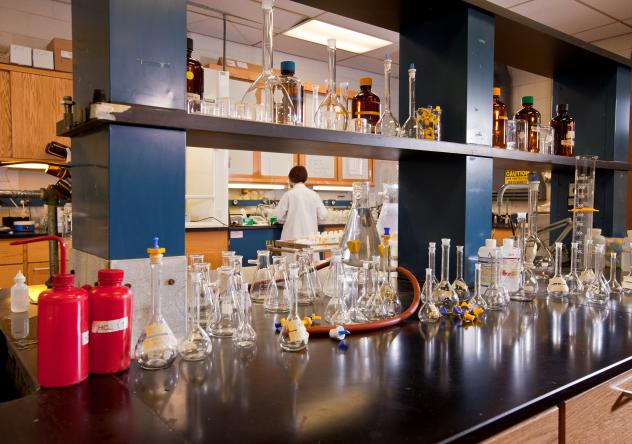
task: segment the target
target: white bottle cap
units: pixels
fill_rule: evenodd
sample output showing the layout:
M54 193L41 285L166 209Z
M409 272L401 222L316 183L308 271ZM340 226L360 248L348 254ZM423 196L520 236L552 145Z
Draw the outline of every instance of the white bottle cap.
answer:
M486 239L485 242L485 246L489 248L494 248L497 246L496 241L495 239Z
M509 249L514 247L514 239L512 238L504 238L503 241L503 247L509 248Z
M450 246L450 244L451 240L447 238L442 238L441 241L442 242L442 246Z
M14 282L17 283L24 283L26 279L21 270L15 275L14 280Z
M592 228L591 232L594 238L595 234L597 236L601 235L601 232L602 230L598 228Z

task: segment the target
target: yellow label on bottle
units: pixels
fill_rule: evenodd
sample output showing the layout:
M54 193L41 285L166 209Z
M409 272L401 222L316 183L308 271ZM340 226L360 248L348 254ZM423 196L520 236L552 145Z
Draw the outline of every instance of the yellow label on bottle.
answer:
M192 80L194 77L194 75L192 71L188 70L186 74L187 81L188 80Z

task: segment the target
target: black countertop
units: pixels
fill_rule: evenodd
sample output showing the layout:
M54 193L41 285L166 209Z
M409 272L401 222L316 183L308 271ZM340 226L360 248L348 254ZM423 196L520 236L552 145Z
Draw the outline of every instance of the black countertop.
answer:
M256 350L235 350L229 340L213 339L213 353L206 361L191 363L178 360L170 369L150 372L133 365L129 371L114 376L92 377L78 386L64 389L42 390L20 399L0 404L0 435L12 442L68 441L69 436L81 442L109 441L196 442L330 442L435 441L461 439L477 440L489 436L631 368L632 364L632 297L615 297L606 309L597 309L581 303L558 303L540 297L532 304L512 302L507 312L488 312L481 326L464 327L448 318L435 326L421 326L415 317L400 326L364 334L353 334L346 340L346 351L329 338L311 338L307 353L281 353L272 328L274 317L256 305L253 314L258 337ZM7 318L0 325L8 337ZM8 300L1 303L5 318Z
M34 233L18 232L11 231L7 232L0 232L0 239L13 239L18 240L20 239L47 235L47 233Z
M232 225L229 227L192 227L186 228L186 231L226 231L230 230L232 231L255 230L264 230L275 229L280 230L283 228L283 224L276 224L272 225L254 225L248 226L236 225ZM328 224L318 224L318 227L337 227L344 228L346 224L342 223L330 223Z

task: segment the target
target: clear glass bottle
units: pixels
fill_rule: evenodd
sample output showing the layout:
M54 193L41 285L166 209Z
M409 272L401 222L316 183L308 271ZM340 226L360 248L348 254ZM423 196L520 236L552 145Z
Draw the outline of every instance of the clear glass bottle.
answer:
M353 189L352 194L352 207L340 242L340 246L345 264L356 267L361 267L361 260L368 260L373 256L378 255L381 243L380 239L369 203L369 192L370 186L368 182L354 182L352 185ZM359 250L354 256L352 261L351 252L349 249L348 241L360 241Z
M475 263L475 270L474 291L473 295L469 302L470 307L487 309L487 304L482 294L481 287L481 269L482 265L479 263Z
M571 242L571 257L570 270L568 274L564 276L569 289L569 295L577 296L583 293L584 285L579 276L577 272L577 256L578 246L577 242Z
M365 315L363 310L360 308L359 301L360 296L363 286L363 282L364 276L363 269L354 269L352 272L351 297L351 301L349 311L349 316L352 322L357 323L363 323L368 321L368 319Z
M233 335L232 338L234 344L239 347L249 347L255 345L256 337L256 333L251 324L251 309L250 298L248 290L248 284L244 282L239 293L237 303L238 301L238 308L239 324L237 329Z
M504 103L500 101L501 88L497 87L493 87L493 124L492 147L505 148L507 147L507 134L506 130L507 124L507 107Z
M528 235L525 244L525 252L526 266L539 278L545 279L551 277L553 272L553 259L550 252L538 235L537 221L538 213L537 213L539 189L540 181L530 181L528 195Z
M327 39L328 55L328 62L329 78L327 84L327 91L324 99L321 101L314 117L315 126L321 128L346 131L348 123L348 113L346 108L340 101L336 92L336 39Z
M293 352L300 351L306 348L308 341L309 335L301 319L298 314L297 285L298 277L298 264L290 264L289 268L290 312L281 330L280 339L280 348L285 351Z
M595 305L606 305L610 297L610 291L607 280L603 274L604 260L604 244L594 246L595 278L585 286L585 297L588 302Z
M190 271L190 278L192 286L192 291L186 295L187 306L186 310L187 316L187 322L186 335L178 346L178 352L183 359L189 361L198 361L203 360L211 353L212 347L211 342L209 337L200 324L200 294L203 292L202 287L202 273L198 270Z
M277 313L284 313L289 311L289 303L287 295L288 282L287 267L287 258L283 256L275 256L273 259L273 277L275 285L265 298L264 303L264 308L266 312Z
M515 301L528 302L532 301L536 297L539 290L539 286L538 281L531 269L526 266L525 246L527 235L525 213L519 213L517 218L519 230L518 231L518 249L520 253L519 274L519 279L518 288L515 292L510 292L510 299Z
M425 281L422 295L423 301L422 305L418 312L418 317L420 321L425 323L427 322L434 323L440 321L441 315L433 300L432 291L433 293L432 284L432 269L426 267L426 279Z
M618 294L622 292L622 287L620 283L617 278L617 253L613 251L610 255L610 277L608 281L609 288L611 294Z
M569 290L567 283L562 274L562 242L555 242L555 269L554 276L549 279L547 287L547 293L549 297L558 298L564 298L568 296Z
M156 236L153 241L153 246L147 249L150 260L150 277L152 301L152 317L143 329L135 347L135 356L141 368L150 370L167 368L172 364L177 355L177 341L171 329L162 315L161 306L162 264L162 258L166 250L159 246L159 240Z
M233 274L234 272L232 267L221 266L219 270L219 276L218 301L216 305L216 321L210 326L210 334L215 337L231 337L237 328L239 323L238 314L237 295L238 291L234 286Z
M280 82L288 93L291 103L288 103L286 98L282 94L280 107L275 117L275 122L294 125L303 125L303 119L304 88L300 80L295 75L296 66L294 61L282 61L280 67L281 71Z
M384 91L384 107L379 120L376 126L376 133L391 136L399 136L400 127L398 122L391 110L391 102L390 98L391 90L391 74L392 60L389 54L386 54L384 62L384 78L385 82Z
M490 310L504 310L509 304L510 299L506 288L502 285L500 273L501 267L501 259L502 255L500 246L491 250L492 270L491 281L483 296L487 304L487 308Z
M347 292L346 274L340 256L337 255L332 258L331 266L332 270L333 294L325 309L324 316L325 322L332 325L343 325L350 324L351 320L345 299Z
M304 250L297 253L297 262L299 266L298 297L298 301L299 305L312 305L316 300L316 293L315 286L313 281L314 277L312 273L310 264L311 260L309 256L311 253Z
M375 128L380 118L380 98L372 92L372 77L363 77L359 79L360 92L352 99L352 119L359 119L364 118L370 126L372 134L375 132Z
M585 240L583 252L583 268L579 276L580 279L584 286L585 287L592 282L595 278L595 272L592 267L592 263L591 258L594 252L593 245L593 240L589 238Z
M273 293L277 293L277 287L272 274L269 263L270 252L266 250L257 250L257 269L255 273L251 288L251 299L253 303L262 303Z
M411 138L419 138L418 126L416 117L416 113L415 86L416 69L414 64L410 64L408 72L409 80L409 114L407 119L402 126L401 131L401 136Z
M266 122L274 122L275 109L280 108L283 101L288 105L293 103L279 76L275 75L273 71L273 8L274 0L262 0L263 22L262 53L262 72L258 77L249 87L241 99L241 103L247 106L255 104L261 105L262 114L259 120Z
M470 292L467 284L464 279L464 273L463 269L464 261L464 246L456 246L456 277L452 284L453 287L459 298L460 302L466 301L470 299Z
M539 153L539 128L541 124L541 114L533 106L534 100L533 96L524 96L522 99L522 104L523 108L518 111L515 116L515 119L521 119L526 121L528 134L527 141L527 147L529 152L535 153Z
M434 301L439 305L444 307L450 311L454 306L459 304L459 298L452 285L449 281L449 261L450 239L442 238L442 245L441 268L441 279L435 288L433 292Z
M436 242L429 242L428 253L428 257L429 267L432 271L432 282L433 290L437 286L439 282L436 276L436 271L435 273L436 265ZM436 299L435 302L439 302Z

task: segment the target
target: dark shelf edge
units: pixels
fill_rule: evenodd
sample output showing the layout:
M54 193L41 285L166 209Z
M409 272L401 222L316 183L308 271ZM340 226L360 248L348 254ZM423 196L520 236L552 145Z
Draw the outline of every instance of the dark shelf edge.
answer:
M75 137L108 124L116 124L178 129L187 131L187 146L322 155L338 155L386 160L402 160L408 157L446 155L460 155L493 158L498 167L514 167L522 165L540 169L550 166L556 168L574 168L575 158L492 148L482 145L441 142L328 130L191 114L182 110L136 105L123 105L124 111L111 113L107 119L91 119L70 129L64 128L62 121L57 124L58 136ZM598 169L628 171L632 170L632 164L627 162L598 160L597 165Z

